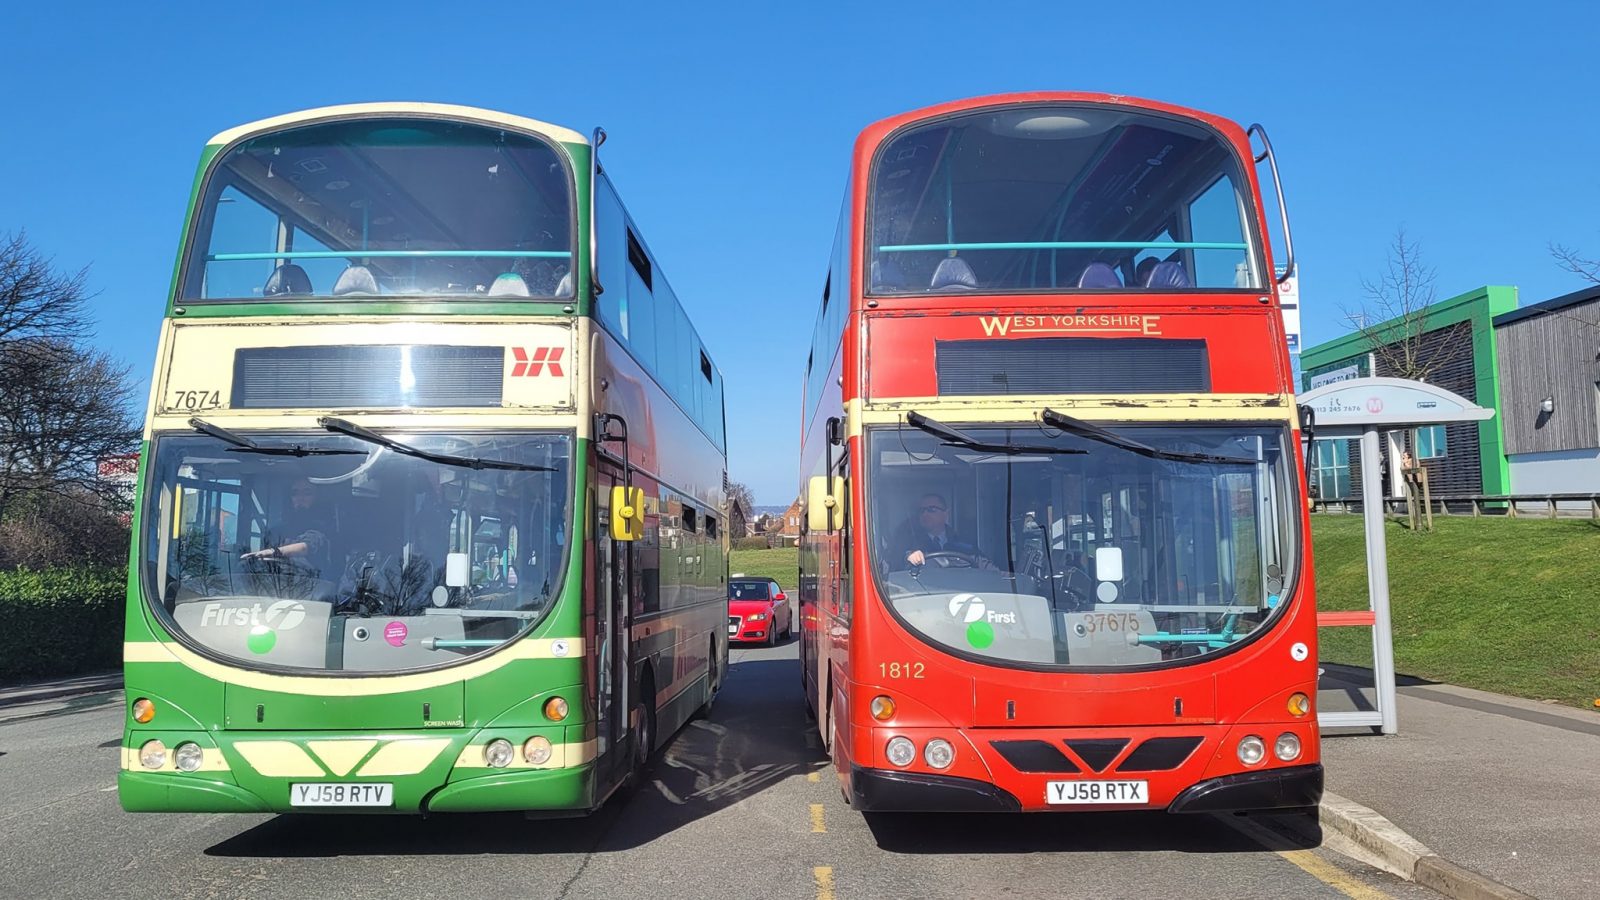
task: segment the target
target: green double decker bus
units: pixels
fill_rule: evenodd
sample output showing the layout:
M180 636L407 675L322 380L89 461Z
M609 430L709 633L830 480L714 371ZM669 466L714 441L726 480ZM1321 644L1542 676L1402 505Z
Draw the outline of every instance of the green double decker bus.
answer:
M227 130L204 147L159 342L140 460L125 643L126 724L118 789L126 811L521 811L556 815L593 810L639 773L653 751L714 698L726 668L727 482L722 378L599 162L600 129L592 137L529 119L464 107L413 103L342 106L296 113Z

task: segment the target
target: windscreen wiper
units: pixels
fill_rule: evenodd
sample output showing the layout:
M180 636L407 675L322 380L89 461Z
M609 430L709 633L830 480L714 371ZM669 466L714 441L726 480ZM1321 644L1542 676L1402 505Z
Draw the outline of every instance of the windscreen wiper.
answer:
M1045 423L1067 432L1154 459L1182 462L1257 466L1258 461L1253 459L1192 452L1159 449L1122 436L1116 433L1085 421L1045 408L1040 415Z
M263 446L248 438L194 416L188 423L195 430L234 446L233 452L240 452L299 457L329 455L366 455L364 451L345 449L317 448L308 448L297 444L286 446Z
M1034 454L1083 454L1088 452L1080 449L1039 445L1013 444L1002 444L979 440L952 427L911 410L907 415L907 423L947 442L983 452L1015 455L1027 453Z
M555 471L551 467L534 464L470 457L428 451L391 439L354 423L334 417L322 417L317 420L320 426L330 431L347 435L391 450L397 453L445 465L459 466L479 470L490 469L520 471Z

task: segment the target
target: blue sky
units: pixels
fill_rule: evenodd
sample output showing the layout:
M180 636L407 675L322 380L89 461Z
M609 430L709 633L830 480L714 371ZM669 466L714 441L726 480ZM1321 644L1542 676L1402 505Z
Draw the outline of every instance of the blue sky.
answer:
M1600 257L1600 170L1592 164L1600 138L1592 47L1600 6L1592 3L1256 3L587 4L319 3L11 7L0 73L8 90L8 122L0 141L0 232L22 229L63 268L91 267L100 342L147 380L193 168L205 139L231 125L310 106L372 100L438 100L500 109L587 130L605 125L609 166L628 205L727 377L731 470L766 504L785 504L794 494L801 373L853 137L872 120L948 99L1015 89L1096 89L1163 99L1269 127L1280 161L1300 260L1307 346L1348 330L1342 311L1360 303L1360 279L1380 269L1395 228L1402 223L1437 271L1441 297L1487 283L1517 285L1524 305L1582 287L1552 262L1546 244L1565 241Z

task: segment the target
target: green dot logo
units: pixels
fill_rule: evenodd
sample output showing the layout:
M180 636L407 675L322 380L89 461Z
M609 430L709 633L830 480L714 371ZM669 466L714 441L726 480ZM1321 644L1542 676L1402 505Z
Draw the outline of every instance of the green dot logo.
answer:
M247 647L256 654L266 654L272 650L276 642L276 631L262 624L252 627L247 638Z
M995 635L993 627L988 621L977 621L969 624L966 631L966 637L970 645L978 649L985 649L993 643Z

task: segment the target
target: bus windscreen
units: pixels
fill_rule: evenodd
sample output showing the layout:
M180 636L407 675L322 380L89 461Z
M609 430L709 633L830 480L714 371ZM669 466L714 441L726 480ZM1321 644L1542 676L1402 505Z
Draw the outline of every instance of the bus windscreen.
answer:
M1056 105L991 108L935 120L892 135L875 159L869 203L869 293L918 294L1211 289L1261 290L1260 265L1252 243L1254 209L1235 154L1217 134L1196 123L1106 107Z
M483 125L440 119L350 119L302 126L253 137L228 149L210 172L191 242L182 299L191 302L250 299L283 302L322 298L363 301L383 298L561 299L574 296L572 182L568 164L554 146L541 138Z
M868 533L882 595L896 617L933 645L993 663L1043 667L1135 667L1194 660L1233 646L1266 626L1283 604L1295 549L1293 463L1280 430L1246 426L1126 427L1083 434L1030 427L961 426L964 442L906 426L869 431Z
M569 529L570 438L561 434L386 435L429 456L425 459L343 434L274 434L243 445L221 433L158 436L150 466L141 537L144 592L164 624L203 650L247 667L335 672L391 672L434 667L488 652L532 628L552 607L563 577ZM472 459L521 463L526 469L474 468Z

